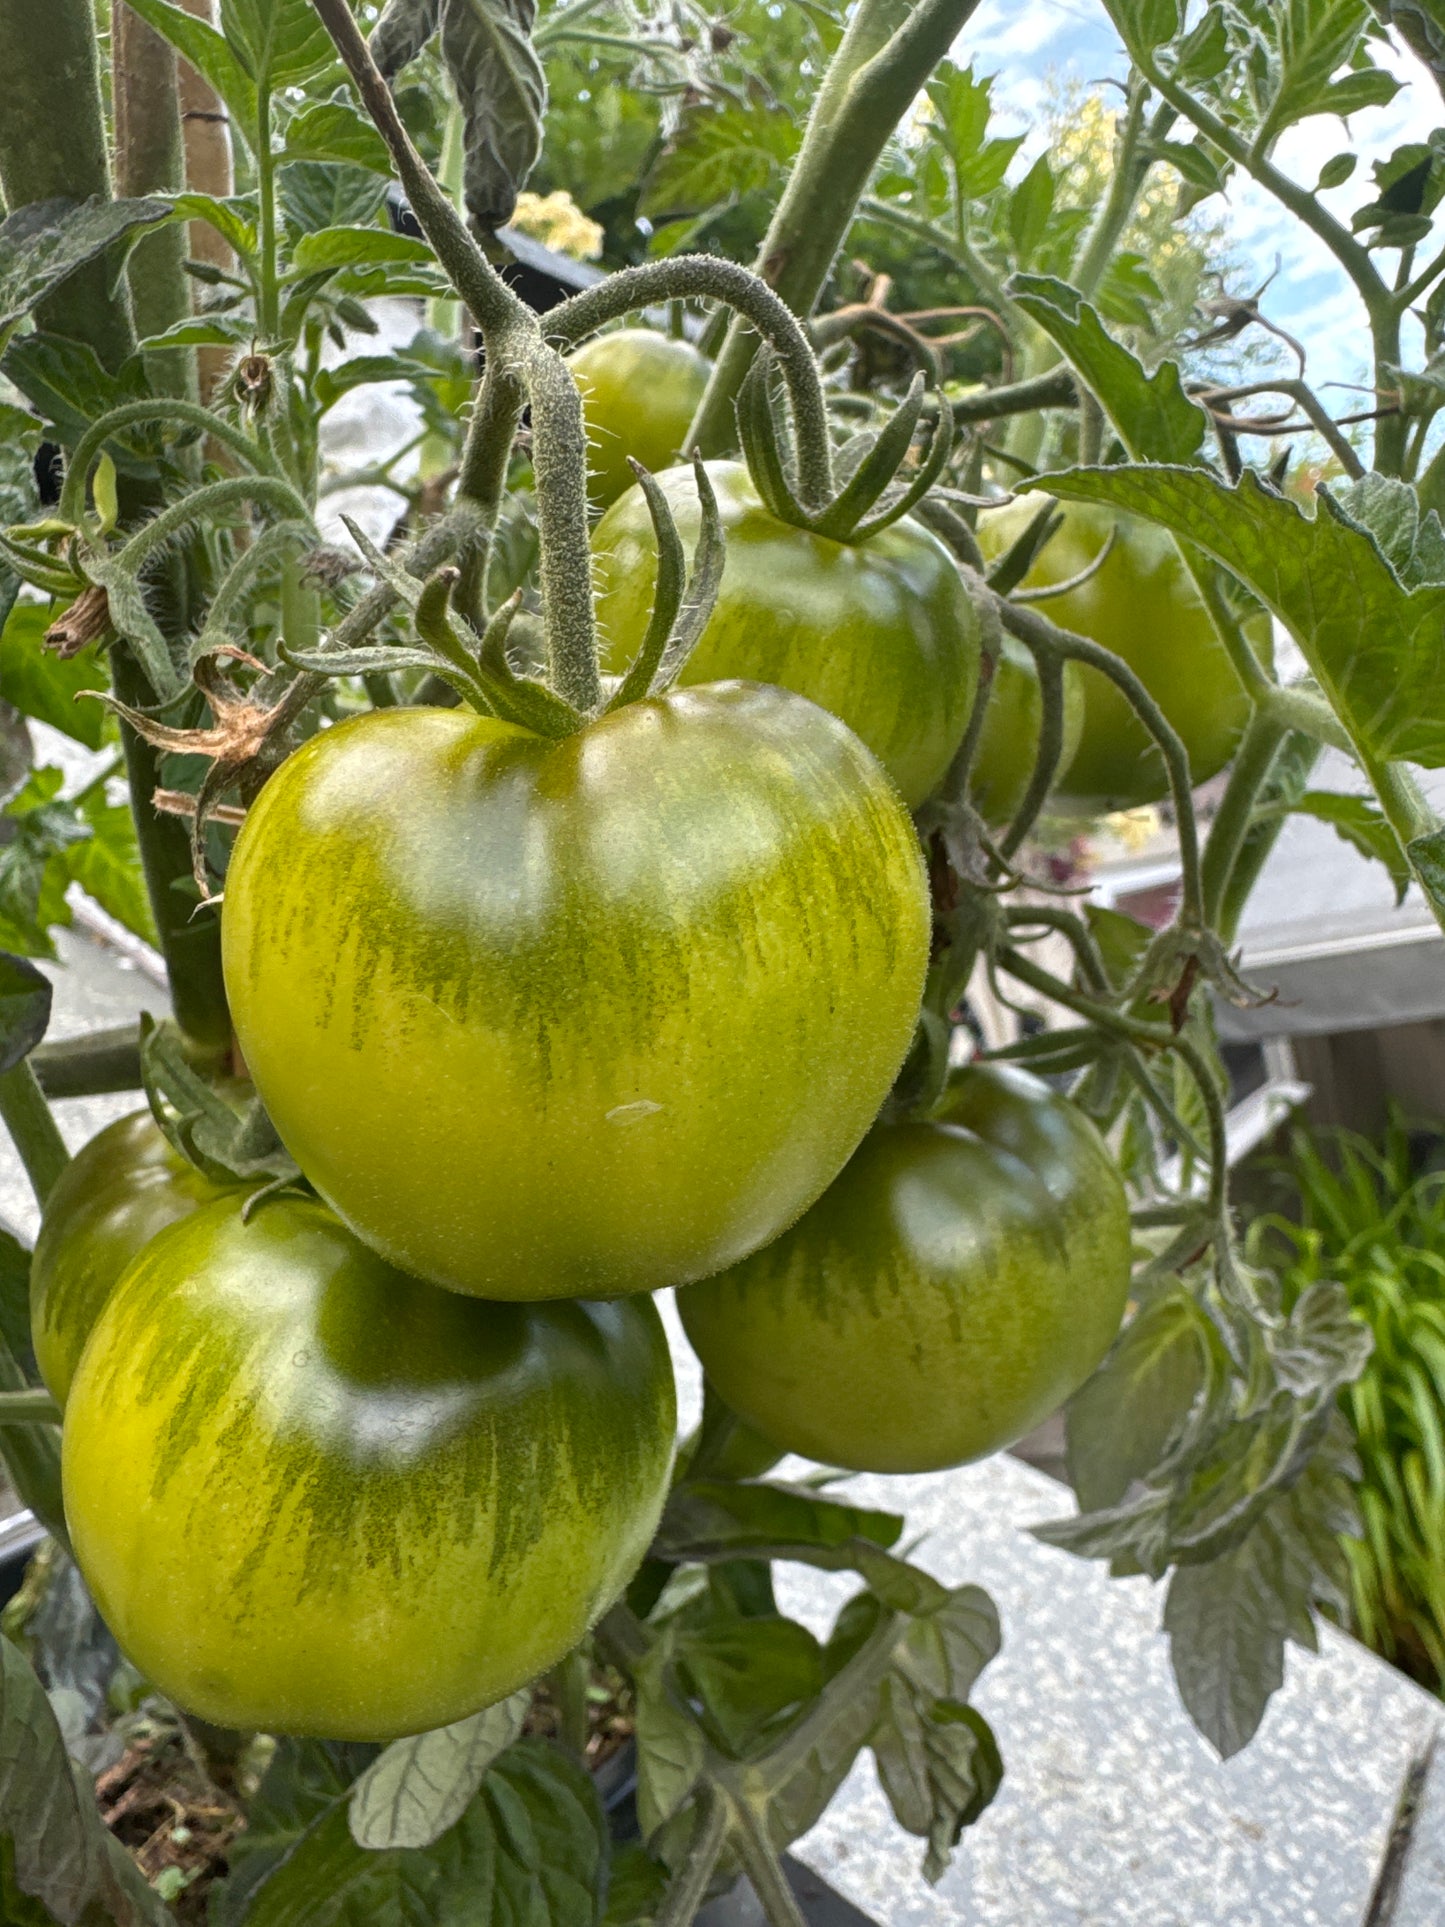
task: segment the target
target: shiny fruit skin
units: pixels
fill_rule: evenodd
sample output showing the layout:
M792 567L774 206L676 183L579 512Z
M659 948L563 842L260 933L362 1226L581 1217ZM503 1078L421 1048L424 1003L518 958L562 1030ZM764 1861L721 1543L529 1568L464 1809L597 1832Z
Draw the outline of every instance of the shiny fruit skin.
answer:
M939 1121L876 1127L832 1188L794 1228L740 1265L677 1295L683 1324L712 1384L735 1411L779 1445L825 1464L890 1474L939 1469L990 1455L1039 1424L1081 1384L1105 1354L1120 1325L1129 1284L1130 1235L1127 1202L1119 1174L1091 1121L1039 1081L1017 1070L973 1066L957 1076Z
M857 545L836 542L781 522L765 508L741 463L707 464L726 538L726 559L717 606L680 678L685 686L738 677L790 688L841 718L879 758L910 808L916 808L939 782L962 738L977 690L980 645L977 616L952 558L933 534L907 517ZM656 578L656 543L644 497L637 488L617 502L593 532L604 670L621 674L635 656L647 628ZM693 470L679 467L658 477L690 556L697 540L700 516Z
M1059 504L1065 520L1023 579L1026 588L1052 585L1080 573L1096 557L1116 522L1115 545L1101 567L1082 586L1038 606L1051 621L1108 647L1134 670L1185 743L1193 784L1205 782L1230 760L1250 713L1250 702L1170 535L1147 524L1091 505ZM1064 808L1096 814L1158 802L1170 793L1163 758L1117 686L1093 669L1083 668L1084 720L1078 749L1056 788L1055 801ZM1031 496L978 516L978 539L987 559L1003 554L1038 509L1043 497ZM1271 634L1268 617L1254 617L1244 625L1257 651L1268 654Z
M518 1306L487 1304L440 1291L395 1272L314 1201L287 1196L264 1203L244 1225L237 1202L219 1201L159 1235L129 1268L100 1315L73 1384L62 1444L65 1505L77 1559L106 1622L138 1669L183 1707L230 1728L381 1740L449 1723L511 1692L564 1656L621 1591L648 1547L667 1489L674 1445L675 1395L665 1335L652 1302Z
M828 1186L871 1124L910 1043L926 964L930 920L917 837L883 772L841 723L785 691L728 683L625 707L560 743L460 710L392 709L347 722L313 738L270 778L240 831L226 883L222 947L233 1017L249 1069L281 1136L311 1182L368 1243L406 1271L458 1290L501 1299L610 1296L704 1277L772 1238Z
M142 1109L113 1123L89 1140L69 1163L48 1198L31 1265L30 1284L32 1342L44 1383L62 1409L87 1337L107 1297L130 1261L161 1229L227 1193L173 1150L149 1112Z
M581 393L588 439L588 494L595 506L604 508L635 484L629 456L651 471L666 469L676 461L711 372L711 364L692 344L643 328L631 328L600 335L567 358Z
M1023 799L1035 766L1042 715L1042 693L1037 669L1029 649L1009 636L1003 636L995 665L981 734L970 771L969 785L972 798L987 822L1004 825L1012 819ZM1054 785L1064 782L1080 741L1084 718L1082 671L1076 663L1064 664L1063 744Z

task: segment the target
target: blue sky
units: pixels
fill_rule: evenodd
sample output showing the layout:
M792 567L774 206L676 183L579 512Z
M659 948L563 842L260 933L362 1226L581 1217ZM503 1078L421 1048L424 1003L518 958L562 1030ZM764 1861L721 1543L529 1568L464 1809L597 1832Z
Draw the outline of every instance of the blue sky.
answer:
M1363 314L1348 282L1322 244L1285 214L1272 199L1246 180L1230 187L1225 214L1236 252L1249 263L1256 287L1280 262L1280 272L1265 299L1265 313L1305 341L1312 382L1362 380L1368 359ZM1088 84L1123 75L1126 63L1100 0L983 0L955 51L957 59L975 58L980 71L1000 74L995 96L1015 132L1037 129L1053 81L1076 79ZM1348 127L1328 117L1307 121L1284 137L1275 158L1296 179L1312 183L1326 158L1350 148L1362 155L1354 180L1324 199L1344 218L1367 197L1368 163L1445 123L1445 105L1426 70L1405 50L1397 50L1387 64L1408 83L1390 106L1355 116ZM1329 396L1343 411L1346 397Z

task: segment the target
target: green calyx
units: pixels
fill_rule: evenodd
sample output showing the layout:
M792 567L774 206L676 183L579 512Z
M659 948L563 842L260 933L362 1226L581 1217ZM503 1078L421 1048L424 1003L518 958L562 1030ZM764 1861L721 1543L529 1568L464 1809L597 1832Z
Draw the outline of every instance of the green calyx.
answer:
M701 508L701 529L690 569L668 500L650 472L632 463L650 510L658 546L659 568L652 617L635 660L623 676L602 692L598 706L584 710L565 699L546 681L521 673L507 652L507 640L523 601L519 590L492 615L480 632L452 603L463 574L454 564L443 564L421 581L383 555L354 523L345 524L374 574L410 612L416 640L399 645L297 650L282 645L282 657L296 669L329 677L425 668L440 678L471 708L555 740L574 734L600 715L666 691L681 673L713 610L723 570L724 540L716 498L700 458L694 459L694 470Z
M757 357L740 393L737 412L739 438L750 475L769 510L781 520L839 542L860 543L900 519L920 503L942 473L952 448L953 419L947 406L937 407L923 457L910 470L906 465L925 410L926 378L916 374L906 395L881 428L862 431L845 442L832 458L835 485L826 502L807 502L799 485L799 466L774 393L772 356L764 352Z

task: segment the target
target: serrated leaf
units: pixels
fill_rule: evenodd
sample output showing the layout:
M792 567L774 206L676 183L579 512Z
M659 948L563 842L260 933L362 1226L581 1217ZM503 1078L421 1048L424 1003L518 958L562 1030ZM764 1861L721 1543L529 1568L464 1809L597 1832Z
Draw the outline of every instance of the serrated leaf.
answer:
M64 774L54 767L33 771L19 794L7 805L4 813L13 826L9 840L0 845L0 948L22 956L54 958L56 954L49 932L53 927L68 926L72 916L65 899L71 877L70 860L72 846L90 834L88 826L79 822L72 807L58 800Z
M757 103L730 102L722 106L707 104L689 109L646 175L638 209L657 223L712 210L750 192L764 192L776 182L796 154L802 136L794 120L782 110Z
M1374 540L1322 487L1313 519L1248 472L1234 489L1201 469L1122 466L1046 478L1042 486L1066 499L1102 502L1162 525L1211 554L1251 589L1292 632L1319 684L1356 743L1374 758L1413 761L1432 768L1445 765L1445 681L1440 674L1439 638L1445 617L1445 586L1405 587Z
M72 1771L57 1722L39 1680L8 1638L0 1637L0 1845L11 1884L65 1927L173 1927L171 1915L102 1822L88 1783Z
M169 204L158 199L105 200L94 198L81 202L46 200L21 207L0 222L0 336L49 292L81 266L107 253L117 242L170 217Z
M1398 902L1402 901L1411 878L1411 866L1394 831L1375 803L1367 797L1330 792L1313 791L1305 794L1292 805L1292 813L1310 816L1329 824L1343 840L1365 857L1382 863L1388 871Z
M434 264L435 258L427 242L376 227L340 226L304 234L297 242L292 259L293 272L299 275L343 267L418 263Z
M209 1899L210 1927L242 1927L252 1895L313 1824L344 1801L355 1778L371 1763L379 1750L371 1745L282 1738L248 1807L246 1828L228 1847L229 1876Z
M1183 1423L1205 1383L1207 1356L1199 1311L1186 1291L1168 1292L1142 1309L1124 1330L1106 1359L1070 1402L1066 1411L1068 1472L1082 1511L1090 1512L1117 1504L1133 1482L1158 1466L1168 1444Z
M1341 1481L1331 1465L1325 1463L1308 1468L1296 1488L1275 1500L1240 1545L1210 1563L1179 1568L1171 1578L1163 1619L1179 1694L1196 1725L1225 1759L1240 1750L1257 1730L1271 1695L1283 1682L1285 1641L1313 1645L1312 1605L1345 1605L1334 1534L1340 1529Z
M519 1737L531 1698L525 1690L460 1722L392 1743L355 1783L348 1802L351 1837L364 1848L428 1847L458 1821L496 1758Z
M1096 397L1132 455L1144 462L1188 463L1197 457L1208 426L1203 411L1185 395L1177 365L1167 360L1150 374L1131 352L1107 333L1096 310L1067 284L1053 277L1017 275L1010 281L1010 293L1019 306L1052 338Z
M18 602L0 629L0 697L26 716L54 727L92 750L99 750L105 735L106 715L102 704L76 697L79 691L104 689L109 681L98 649L91 645L69 659L62 659L43 646L44 633L59 612L34 602Z
M228 46L252 82L271 91L303 83L336 58L330 37L309 0L221 0L220 22Z
M250 146L256 139L256 88L229 46L225 37L206 21L197 18L167 0L128 0L133 10L180 53L212 85Z
M323 102L306 107L287 123L283 153L287 161L339 162L363 167L389 178L391 170L389 151L374 127L351 107L341 102Z

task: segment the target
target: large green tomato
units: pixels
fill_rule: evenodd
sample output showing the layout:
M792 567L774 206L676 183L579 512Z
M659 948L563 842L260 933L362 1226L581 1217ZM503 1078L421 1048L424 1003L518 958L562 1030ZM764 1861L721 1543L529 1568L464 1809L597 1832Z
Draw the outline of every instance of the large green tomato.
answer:
M1031 651L1011 637L1004 635L994 669L983 725L970 774L970 791L981 813L989 823L1006 823L1014 816L1025 795L1036 761L1042 717L1042 694L1039 676ZM1054 786L1065 780L1079 745L1084 719L1084 700L1080 667L1071 661L1063 666L1063 744Z
M1195 785L1217 773L1231 757L1250 714L1250 702L1170 535L1150 525L1094 506L1061 504L1064 521L1023 580L1026 587L1050 586L1084 571L1103 547L1111 527L1118 526L1113 548L1099 569L1083 585L1039 606L1048 619L1108 647L1134 670L1185 744ZM1156 746L1115 684L1093 669L1084 668L1084 721L1079 745L1054 794L1061 806L1100 814L1159 801L1170 791L1164 763ZM978 540L988 560L1001 555L1038 511L1043 498L1031 496L978 516ZM1261 656L1271 651L1269 618L1261 614L1246 622L1246 630Z
M109 1125L88 1142L66 1168L50 1194L32 1260L30 1280L32 1339L42 1378L58 1404L65 1405L74 1371L92 1325L116 1282L133 1257L163 1228L225 1193L173 1150L148 1111L139 1111Z
M711 372L711 363L691 344L647 329L632 328L601 335L572 354L567 361L582 394L589 445L589 495L596 506L605 507L635 483L629 456L655 472L675 463Z
M1084 1114L1040 1081L1018 1070L973 1066L952 1081L938 1121L876 1127L832 1188L791 1231L729 1272L678 1293L683 1324L712 1384L735 1411L779 1445L823 1463L887 1473L940 1469L991 1454L1036 1426L1079 1386L1107 1351L1123 1316L1130 1275L1130 1218L1122 1182L1101 1138Z
M930 914L914 828L882 771L846 727L781 689L727 683L622 708L562 742L463 711L394 708L350 721L311 738L267 783L238 837L226 885L222 944L233 1017L247 1063L279 1133L312 1183L365 1240L402 1268L458 1290L501 1299L610 1296L704 1277L774 1237L829 1185L870 1125L909 1047L926 966Z
M917 807L940 780L961 740L977 690L979 622L953 559L932 533L907 517L856 545L833 541L779 521L762 503L743 465L721 461L707 466L726 536L726 560L716 608L681 676L685 685L736 677L781 685L807 697L846 722L883 763L911 809ZM619 499L593 532L604 668L620 675L637 652L648 626L656 578L656 541L641 488ZM658 477L690 554L696 542L701 515L692 469L674 469Z
M63 1438L64 1504L77 1559L106 1622L138 1669L181 1705L227 1727L381 1740L449 1723L512 1692L562 1657L617 1597L646 1552L666 1494L674 1445L675 1397L665 1332L650 1300L515 1307L447 1294L393 1270L311 1199L270 1200L245 1224L236 1201L217 1202L159 1235L127 1270L98 1319L72 1385Z

